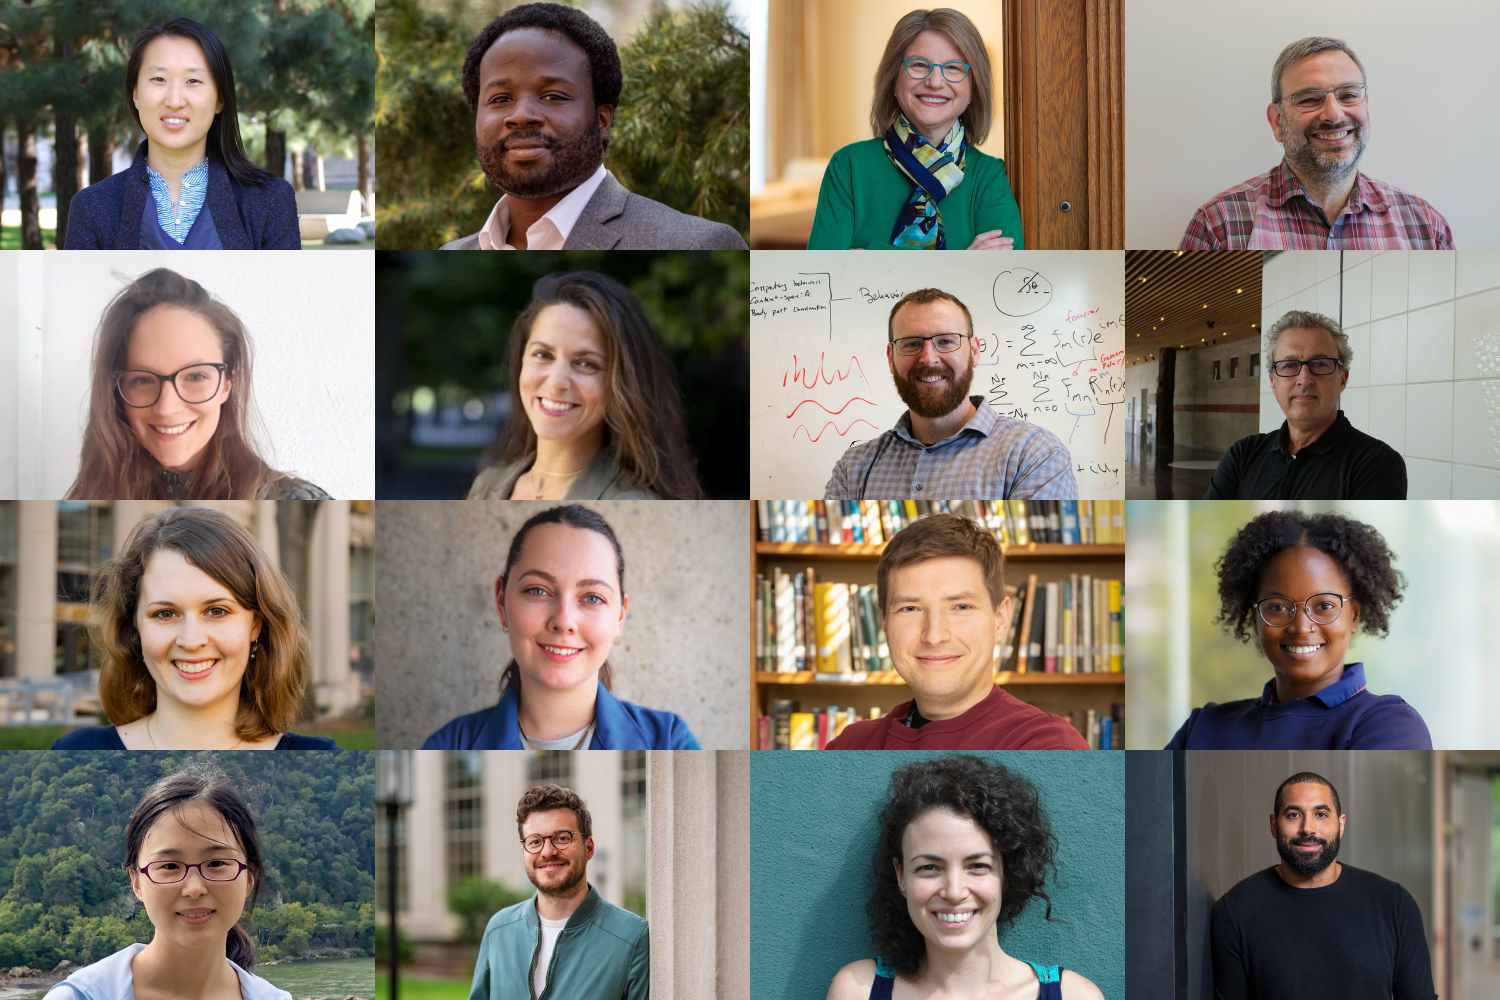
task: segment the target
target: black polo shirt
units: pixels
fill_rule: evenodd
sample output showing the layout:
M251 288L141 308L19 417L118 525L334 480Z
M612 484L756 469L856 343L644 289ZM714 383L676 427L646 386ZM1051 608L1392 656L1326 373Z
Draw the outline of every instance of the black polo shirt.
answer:
M1407 475L1403 458L1387 444L1354 428L1341 409L1334 424L1318 439L1292 456L1285 449L1287 425L1284 421L1279 431L1248 436L1237 441L1222 458L1204 499L1407 499Z

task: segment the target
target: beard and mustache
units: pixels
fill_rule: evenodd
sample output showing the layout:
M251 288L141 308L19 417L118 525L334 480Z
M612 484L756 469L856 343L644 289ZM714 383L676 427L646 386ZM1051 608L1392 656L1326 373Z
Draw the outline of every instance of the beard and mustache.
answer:
M1284 152L1287 159L1302 176L1313 178L1330 185L1345 181L1356 169L1369 140L1369 121L1362 123L1349 116L1331 125L1316 121L1303 128L1295 128L1284 111L1280 113ZM1336 151L1321 151L1313 145L1312 132L1337 131L1344 128L1351 129L1355 143L1352 149Z
M543 896L569 897L586 876L586 859L573 859L561 856L556 858L538 859L538 864L559 860L567 864L566 870L562 873L560 881L544 886L531 864L526 866L526 876Z
M486 147L476 135L476 151L482 170L491 182L508 194L523 198L541 198L568 192L590 176L602 162L610 141L609 134L595 119L580 135L571 139L560 139L539 129L512 132ZM506 156L506 146L522 141L534 142L541 140L551 152L551 165L543 168L534 164L513 166Z
M956 377L951 370L941 366L915 366L904 377L893 371L892 376L900 398L914 414L929 419L940 418L952 412L967 399L973 374L972 360ZM942 375L948 379L945 389L943 383L922 383L918 380L925 375Z
M1323 871L1336 860L1342 838L1336 837L1331 841L1310 835L1290 839L1276 838L1277 850L1284 862L1293 870L1304 876L1311 876ZM1322 844L1321 850L1311 855L1307 855L1297 850L1295 846L1301 844Z

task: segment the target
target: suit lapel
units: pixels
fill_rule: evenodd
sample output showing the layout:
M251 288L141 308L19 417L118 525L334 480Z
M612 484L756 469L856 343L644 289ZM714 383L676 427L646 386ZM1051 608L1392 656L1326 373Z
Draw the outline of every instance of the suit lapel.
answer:
M130 169L129 181L125 185L117 228L114 249L139 249L141 240L141 227L150 190L146 162L146 141L140 144Z
M227 170L210 159L209 164L209 180L206 201L206 207L210 212L224 249L254 249L242 224Z
M606 171L606 175L580 215L564 244L564 249L610 250L615 248L621 238L620 234L608 228L605 224L617 218L623 213L629 193L615 178L612 172Z

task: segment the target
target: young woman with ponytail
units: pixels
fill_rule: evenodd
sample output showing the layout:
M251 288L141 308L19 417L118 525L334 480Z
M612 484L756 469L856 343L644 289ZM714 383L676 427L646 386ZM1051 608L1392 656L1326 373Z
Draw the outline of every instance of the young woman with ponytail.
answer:
M629 601L624 588L624 556L615 534L600 514L578 504L544 510L527 520L513 538L505 566L495 583L496 607L513 655L501 678L501 698L496 706L454 719L428 738L422 749L530 749L536 751L587 749L700 749L684 721L674 713L643 708L614 697L607 655L619 641Z
M74 973L49 991L44 1000L147 1000L169 996L189 996L207 1000L292 1000L287 992L252 974L256 959L254 943L238 923L243 912L253 907L264 879L264 867L254 819L242 795L221 776L192 766L157 782L137 806L127 828L126 860L132 891L144 907L155 931L150 944L134 944Z

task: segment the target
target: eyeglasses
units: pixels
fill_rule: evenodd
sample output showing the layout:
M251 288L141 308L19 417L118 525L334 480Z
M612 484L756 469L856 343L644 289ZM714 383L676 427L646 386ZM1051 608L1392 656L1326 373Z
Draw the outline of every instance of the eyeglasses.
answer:
M187 864L177 861L161 861L151 862L138 869L154 884L174 884L184 880L189 869L198 868L201 877L206 880L220 882L234 881L248 866L236 859L226 858L214 858L195 864Z
M916 80L927 80L935 69L939 71L943 79L953 83L964 81L971 69L971 65L962 62L934 63L922 58L910 58L902 61L907 75Z
M1283 98L1299 111L1310 113L1319 109L1325 104L1327 95L1332 93L1340 105L1353 108L1364 101L1367 84L1343 86L1332 90L1312 89L1301 91Z
M1302 366L1306 365L1313 375L1326 375L1331 374L1338 369L1340 363L1337 359L1327 358L1315 358L1305 361L1287 359L1274 362L1272 368L1275 374L1284 377L1296 377L1300 372Z
M946 333L924 337L903 337L891 341L897 354L903 356L914 356L922 353L926 342L931 341L935 350L941 353L951 353L959 349L964 339L972 335Z
M159 399L162 383L172 382L182 402L194 404L207 402L215 396L229 367L223 363L203 363L185 367L170 375L161 375L145 370L126 370L115 375L116 388L122 400L131 407L142 408L153 406Z
M1303 603L1279 597L1266 598L1256 603L1258 614L1267 625L1273 627L1286 627L1294 622L1297 610L1300 606L1312 622L1325 625L1335 622L1340 617L1346 596L1330 593L1316 594Z
M557 831L550 835L540 835L534 834L526 837L521 840L522 845L527 852L535 854L540 852L544 842L550 840L555 850L561 851L570 846L576 836L575 831Z

